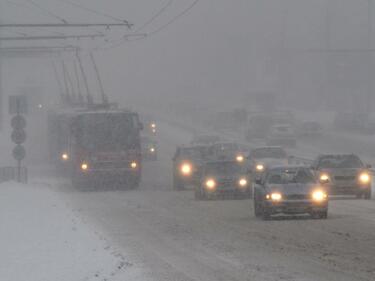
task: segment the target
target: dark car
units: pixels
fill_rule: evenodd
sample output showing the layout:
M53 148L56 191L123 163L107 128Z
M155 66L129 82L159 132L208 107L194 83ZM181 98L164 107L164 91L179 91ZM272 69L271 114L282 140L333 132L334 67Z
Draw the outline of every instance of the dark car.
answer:
M143 160L150 161L156 161L157 159L158 152L157 149L157 142L151 138L147 136L142 136L141 138L141 142L142 154Z
M197 181L197 174L203 162L210 158L210 146L198 145L196 146L183 146L177 147L175 154L173 158L173 188L176 190L183 190L188 186L192 186L196 185Z
M246 198L250 197L252 193L251 184L251 180L247 172L247 168L236 160L224 161L217 161L207 162L201 167L199 184L195 186L195 198L198 199L214 198L220 195L229 195Z
M371 199L372 175L370 169L370 165L365 165L357 155L351 154L346 154L330 155L320 155L313 163L312 167L316 172L322 183L325 183L329 188L329 193L332 195L354 195L358 198L364 197L366 199Z
M274 166L283 166L288 165L289 161L288 155L284 148L280 146L266 146L262 147L258 147L250 151L250 153L247 157L250 163L251 170L255 177L259 177L256 175L261 175L265 170L273 167Z
M270 219L271 216L277 214L309 214L316 218L327 218L328 210L328 193L325 185L320 185L314 174L309 168L303 167L293 167L283 166L269 169L260 180L257 180L257 184L254 189L254 209L256 217L261 217L265 220Z
M212 153L213 159L218 159L235 160L240 163L244 163L246 159L245 157L247 149L244 146L237 143L231 142L218 142L220 143L213 144L211 148L212 149Z

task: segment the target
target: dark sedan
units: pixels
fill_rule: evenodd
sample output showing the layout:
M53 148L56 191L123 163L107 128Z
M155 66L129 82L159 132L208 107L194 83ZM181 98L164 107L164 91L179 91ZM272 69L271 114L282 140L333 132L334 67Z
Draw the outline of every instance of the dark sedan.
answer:
M277 167L270 169L264 174L263 178L257 181L254 192L254 208L256 217L261 217L265 220L270 219L271 216L277 214L309 214L315 218L327 219L328 209L328 200L327 189L318 182L314 174L309 168L303 167L289 167Z

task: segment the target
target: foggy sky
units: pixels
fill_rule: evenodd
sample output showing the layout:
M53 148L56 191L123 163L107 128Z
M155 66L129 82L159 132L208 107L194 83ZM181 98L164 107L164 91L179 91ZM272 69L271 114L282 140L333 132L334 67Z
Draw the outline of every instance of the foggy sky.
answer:
M206 103L211 97L240 104L246 94L262 91L274 92L278 95L309 102L330 94L328 101L340 99L351 100L350 96L354 93L364 98L370 88L368 70L373 68L370 54L347 53L329 55L317 52L300 52L307 49L337 48L344 49L356 48L361 49L368 48L368 0L266 0L262 1L238 0L231 1L219 0L202 0L186 15L163 31L148 38L96 53L106 89L112 99L119 99L124 103L140 100L160 100L155 97L194 99ZM109 1L76 1L119 17L128 19L135 24L134 30L145 22L167 1ZM7 90L15 86L15 81L21 82L33 80L44 82L53 81L53 77L47 77L51 71L49 63L42 60L7 60L4 76L10 78L4 82ZM25 13L22 9L7 4L2 2L1 15L2 21L21 22L48 20L54 21L46 15L41 16L38 11ZM102 18L74 9L57 1L37 0L50 10L73 21L77 19L90 21ZM193 1L181 0L173 3L159 19L146 28L143 32L150 32L162 25L189 5ZM56 88L56 84L51 82L48 92ZM22 0L11 0L16 3ZM36 64L40 69L36 72ZM13 75L17 71L17 78Z

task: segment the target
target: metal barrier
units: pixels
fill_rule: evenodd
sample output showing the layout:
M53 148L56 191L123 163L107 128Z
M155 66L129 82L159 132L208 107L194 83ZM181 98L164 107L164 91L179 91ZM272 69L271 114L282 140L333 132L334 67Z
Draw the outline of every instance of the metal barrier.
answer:
M17 181L17 180L22 183L27 183L28 177L28 172L27 167L21 167L20 172L20 177L18 180L18 174L17 167L0 167L0 182L13 181Z

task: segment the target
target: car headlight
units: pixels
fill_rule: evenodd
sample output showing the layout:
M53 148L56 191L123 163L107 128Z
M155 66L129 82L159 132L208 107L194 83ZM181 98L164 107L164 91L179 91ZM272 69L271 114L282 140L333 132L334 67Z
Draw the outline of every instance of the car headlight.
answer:
M182 163L180 170L182 174L186 176L191 174L192 172L192 166L190 164L186 163L184 163L183 165Z
M328 182L330 179L329 175L325 173L323 174L321 174L319 178L321 182Z
M154 129L156 128L156 124L155 123L151 123L150 127Z
M243 178L241 178L238 183L240 187L244 187L247 186L248 182L247 183L247 179Z
M152 153L154 153L155 152L155 148L153 147L148 150Z
M81 170L84 171L88 170L88 164L84 162L81 164Z
M62 153L61 158L64 162L65 161L69 160L69 155L66 153Z
M326 200L328 196L327 197L327 193L321 190L317 190L312 193L312 199L315 201L320 201L318 202Z
M371 179L370 175L366 172L364 172L359 175L359 179L360 183L364 184L368 184L371 180Z
M243 162L244 160L244 156L242 155L237 155L236 160L238 162Z
M260 172L264 171L265 168L263 164L258 164L256 165L256 169L259 173Z
M214 179L208 179L205 184L206 184L206 188L209 190L214 190L216 186L216 183Z
M133 169L136 169L138 166L137 162L134 161L130 163L130 167Z
M268 199L274 201L281 201L282 199L282 194L277 192L269 194L266 195L266 199Z

